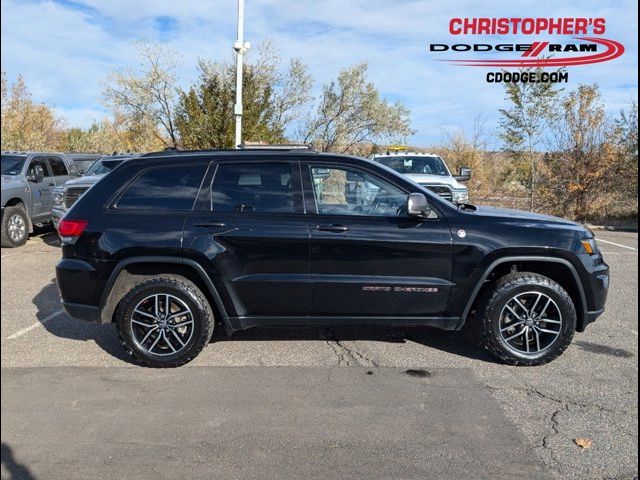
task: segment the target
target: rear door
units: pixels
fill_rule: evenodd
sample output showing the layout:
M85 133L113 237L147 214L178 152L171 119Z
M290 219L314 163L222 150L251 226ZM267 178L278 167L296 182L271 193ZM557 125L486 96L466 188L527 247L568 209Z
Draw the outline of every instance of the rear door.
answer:
M66 181L70 179L70 174L67 165L61 156L49 156L48 159L56 186L62 186Z
M185 159L184 162L176 162L172 165L160 164L147 167L137 172L107 210L106 215L99 215L100 229L103 233L99 243L99 248L107 250L109 255L117 258L118 252L124 252L128 256L171 256L180 257L182 249L183 227L186 217L192 210L209 166L209 162L192 162ZM81 199L72 209L81 204Z
M267 160L257 159L235 159L231 161L219 161L212 175L210 190L202 198L198 209L188 216L185 226L184 256L204 266L217 289L224 296L223 300L230 316L240 317L247 327L258 322L257 317L306 316L311 296L311 286L309 282L309 234L303 206L299 168L299 162L288 157L271 157Z
M429 219L416 219L406 215L406 201L408 192L371 172L360 168L309 162L302 165L305 197L312 200L308 205L311 239L311 265L313 282L312 315L324 316L368 317L373 323L375 317L437 317L445 312L452 276L452 238L446 220L435 213Z

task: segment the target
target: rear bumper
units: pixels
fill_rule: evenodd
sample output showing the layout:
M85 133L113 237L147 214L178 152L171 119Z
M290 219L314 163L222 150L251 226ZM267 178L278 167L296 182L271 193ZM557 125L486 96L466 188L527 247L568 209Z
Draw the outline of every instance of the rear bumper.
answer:
M63 300L61 303L63 308L69 316L73 318L93 323L102 323L101 314L102 309L99 307L81 304L67 302Z
M103 323L102 315L101 298L104 287L103 277L105 273L100 271L101 262L91 264L84 260L69 258L63 258L56 264L56 277L61 296L63 309L73 318L95 323Z

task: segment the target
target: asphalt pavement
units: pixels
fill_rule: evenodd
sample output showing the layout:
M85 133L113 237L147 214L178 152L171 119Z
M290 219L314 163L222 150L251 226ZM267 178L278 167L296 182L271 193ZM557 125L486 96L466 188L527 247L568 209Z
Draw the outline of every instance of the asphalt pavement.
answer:
M613 276L607 312L583 334L577 334L572 345L556 362L537 368L510 367L497 363L466 334L425 329L341 328L256 329L229 336L218 330L213 341L190 365L166 372L138 367L127 362L112 325L91 325L76 321L61 312L53 267L60 254L55 234L39 233L20 249L2 249L1 316L2 412L2 478L260 478L461 478L637 478L638 438L638 235L633 233L596 232ZM575 445L578 437L592 440L588 450Z

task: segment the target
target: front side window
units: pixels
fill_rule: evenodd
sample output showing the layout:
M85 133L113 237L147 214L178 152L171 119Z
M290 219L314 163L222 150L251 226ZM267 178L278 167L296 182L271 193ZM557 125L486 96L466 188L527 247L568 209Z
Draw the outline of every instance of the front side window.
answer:
M44 177L50 177L51 175L45 161L44 157L36 157L31 160L28 168L27 175L31 176L35 175L36 166L42 167Z
M192 209L207 168L206 164L186 166L158 167L147 171L134 180L117 202L116 207L127 209L184 211Z
M61 158L57 157L49 157L49 163L53 173L53 176L69 176L67 168L64 162Z
M212 211L217 212L244 212L267 213L295 213L292 172L290 163L257 163L235 164L220 164L217 169L212 186Z
M392 217L400 215L406 204L407 194L396 187L379 178L362 171L343 168L312 166L311 173L315 200L318 214L323 215L346 215Z

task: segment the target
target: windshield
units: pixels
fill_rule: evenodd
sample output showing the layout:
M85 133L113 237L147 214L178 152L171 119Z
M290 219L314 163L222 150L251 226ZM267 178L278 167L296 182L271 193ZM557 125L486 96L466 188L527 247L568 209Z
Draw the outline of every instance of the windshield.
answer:
M90 168L87 170L86 175L104 175L108 173L118 166L124 160L98 160L92 164Z
M25 162L26 156L22 155L4 155L4 153L1 157L1 175L18 175L21 173L24 162Z
M387 157L377 157L375 160L402 174L425 174L445 176L449 176L449 173L444 162L440 157L434 156L418 156L414 157L408 156L391 156Z

